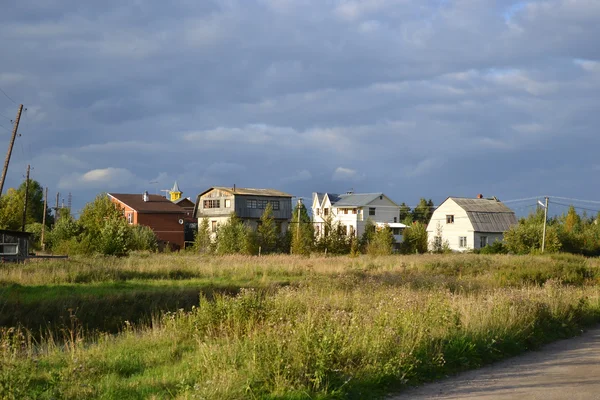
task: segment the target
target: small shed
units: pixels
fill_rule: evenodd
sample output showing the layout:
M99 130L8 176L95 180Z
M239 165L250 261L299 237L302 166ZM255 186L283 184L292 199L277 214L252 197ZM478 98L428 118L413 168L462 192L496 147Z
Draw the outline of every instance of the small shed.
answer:
M30 243L32 234L27 232L7 230L0 230L0 256L3 261L23 261L29 256Z

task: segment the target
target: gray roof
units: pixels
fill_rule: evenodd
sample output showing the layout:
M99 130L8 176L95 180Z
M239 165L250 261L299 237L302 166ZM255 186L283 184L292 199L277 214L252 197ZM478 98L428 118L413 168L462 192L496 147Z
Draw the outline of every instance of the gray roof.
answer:
M511 226L518 223L515 213L505 205L496 199L483 199L461 198L456 198L450 197L453 201L467 212L468 217L472 224L475 231L480 232L487 232L491 233L507 231Z
M338 201L335 202L335 207L359 207L364 206L370 203L374 200L383 195L383 193L371 193L359 194L354 193L350 194L346 194L340 195Z
M226 187L219 187L215 186L203 192L198 196L201 196L214 189L225 191L230 193L233 195L246 195L259 196L282 197L286 197L290 198L294 196L278 190L272 189L248 188L238 188Z

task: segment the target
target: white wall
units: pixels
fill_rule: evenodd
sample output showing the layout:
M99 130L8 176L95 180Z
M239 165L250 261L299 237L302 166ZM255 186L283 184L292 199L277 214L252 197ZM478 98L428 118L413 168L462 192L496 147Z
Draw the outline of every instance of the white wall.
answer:
M442 244L447 242L450 248L454 251L466 251L473 248L480 243L475 243L475 235L473 227L468 217L466 212L451 199L448 199L435 210L427 227L429 248L433 249L434 239L438 234L438 223L441 230ZM460 247L460 236L467 237L467 247ZM448 224L446 218L447 215L454 215L454 223Z

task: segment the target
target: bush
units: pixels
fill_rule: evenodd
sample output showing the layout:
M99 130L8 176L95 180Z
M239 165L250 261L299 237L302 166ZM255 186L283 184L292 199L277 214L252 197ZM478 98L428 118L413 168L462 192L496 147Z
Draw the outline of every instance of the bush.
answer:
M153 230L146 226L138 225L130 226L131 232L130 236L130 240L128 248L129 251L155 251L158 249L158 245L156 236Z

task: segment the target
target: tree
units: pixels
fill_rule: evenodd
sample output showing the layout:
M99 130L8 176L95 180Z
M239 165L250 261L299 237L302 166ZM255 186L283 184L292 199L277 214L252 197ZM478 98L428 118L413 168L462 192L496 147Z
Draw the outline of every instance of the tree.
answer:
M361 237L360 242L360 246L364 253L365 252L366 252L369 244L372 240L376 232L376 226L372 220L371 218L368 218L365 223L364 227L364 231Z
M426 224L428 223L431 217L433 210L434 206L432 200L426 200L425 198L421 198L417 206L412 210L413 221L417 221Z
M403 202L402 202L400 206L399 219L399 221L407 221L408 217L412 223L412 219L411 208Z
M290 227L292 238L291 248L293 254L302 255L309 255L313 249L314 243L314 227L304 204L300 203L296 205L296 206L293 212ZM298 215L300 212L300 225L298 225Z
M278 227L275 223L273 215L273 211L271 203L268 203L260 219L260 223L257 230L257 241L262 253L266 254L274 252L276 249L279 236Z
M219 226L217 233L217 240L216 251L218 255L244 253L250 250L250 241L248 229L237 217L235 213L231 213L226 223Z
M522 218L519 223L511 227L504 235L504 241L508 251L517 254L527 254L533 252L540 251L541 249L543 230L543 223L544 213L542 209L537 212L531 214L526 218ZM556 227L549 223L546 230L545 251L550 253L560 251L561 245Z
M9 188L6 194L0 198L0 229L16 230L20 230L22 223L22 216L24 199L18 191L13 188Z
M370 255L389 255L393 253L394 237L392 231L387 224L384 227L376 229L376 231L367 247L367 253Z
M329 216L324 220L323 233L318 239L316 245L317 250L324 252L326 251L330 254L348 254L350 250L350 241L346 234L346 228L337 222L334 223L331 216Z
M426 253L428 250L428 237L425 223L415 222L405 229L403 233L403 241L401 247L401 251L406 254L422 253Z
M204 217L201 222L199 226L198 232L195 238L194 245L193 249L197 252L203 254L207 254L211 253L213 249L210 229L209 224L209 219L206 217Z

